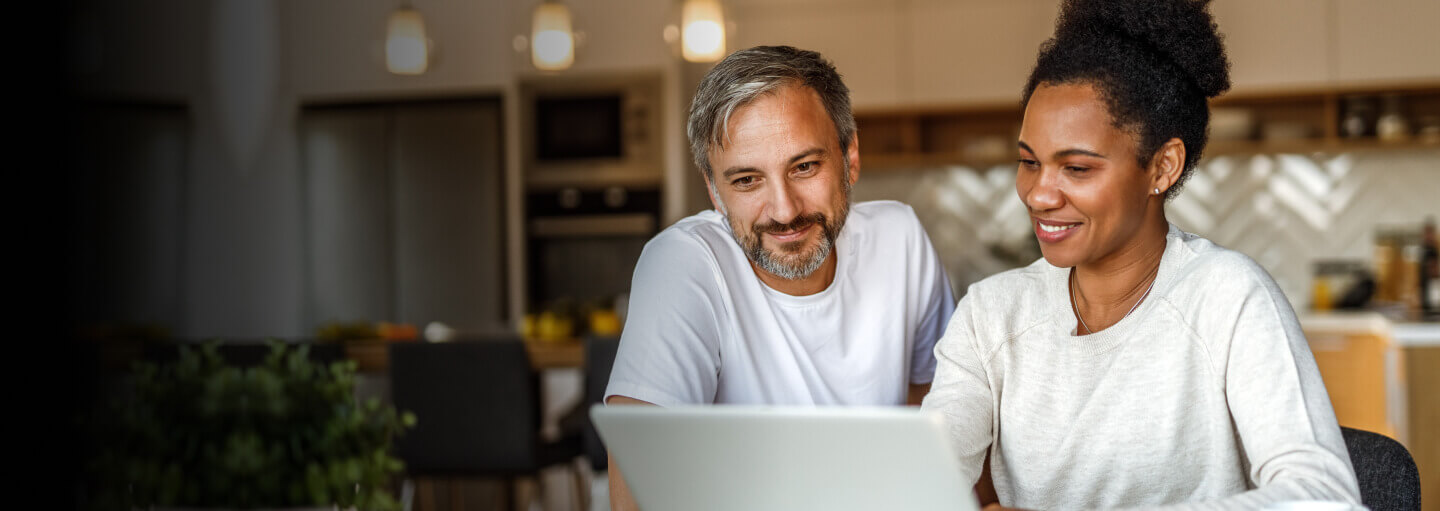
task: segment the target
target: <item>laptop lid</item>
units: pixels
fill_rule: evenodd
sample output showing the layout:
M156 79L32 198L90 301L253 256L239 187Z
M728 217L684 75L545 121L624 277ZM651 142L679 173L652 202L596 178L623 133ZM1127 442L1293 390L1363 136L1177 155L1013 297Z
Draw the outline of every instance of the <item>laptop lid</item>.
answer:
M979 508L971 487L962 480L958 461L937 416L914 408L703 406L687 407L617 406L594 405L589 412L612 457L620 469L639 507L645 511L690 510L773 510L822 509L839 511L887 509L972 511Z

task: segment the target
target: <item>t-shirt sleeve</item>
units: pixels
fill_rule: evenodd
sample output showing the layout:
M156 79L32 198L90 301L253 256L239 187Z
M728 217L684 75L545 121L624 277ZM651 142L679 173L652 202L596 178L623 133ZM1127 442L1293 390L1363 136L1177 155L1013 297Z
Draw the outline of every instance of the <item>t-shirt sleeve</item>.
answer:
M646 245L636 265L625 323L605 396L620 395L663 406L712 403L715 397L720 367L719 341L721 336L718 318L725 306L720 297L714 267L714 257L699 240L688 233L672 231L663 233Z
M911 384L926 384L932 382L936 368L934 349L955 309L955 300L946 271L922 226L915 220L918 237L915 250L919 257L918 271L921 301L921 315L913 333L912 359L909 379Z
M934 382L921 404L921 409L938 413L952 440L951 445L960 461L965 487L973 486L980 477L986 455L991 444L994 422L993 395L984 364L984 357L976 325L975 295L973 291L961 299L941 339L937 342L935 350L936 369Z

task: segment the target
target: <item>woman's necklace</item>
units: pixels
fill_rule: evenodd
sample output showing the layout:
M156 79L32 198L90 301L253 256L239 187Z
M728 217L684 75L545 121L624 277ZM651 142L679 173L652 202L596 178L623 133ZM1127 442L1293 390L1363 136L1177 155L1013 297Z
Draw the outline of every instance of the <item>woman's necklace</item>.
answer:
M1078 308L1075 291L1076 285L1075 272L1073 268L1070 274L1070 296L1072 300L1072 309L1079 320L1081 325L1085 330L1087 335L1094 333L1086 324ZM1122 320L1130 315L1145 299L1155 284L1155 280L1158 280L1158 267L1157 274L1140 298L1138 299L1121 319Z

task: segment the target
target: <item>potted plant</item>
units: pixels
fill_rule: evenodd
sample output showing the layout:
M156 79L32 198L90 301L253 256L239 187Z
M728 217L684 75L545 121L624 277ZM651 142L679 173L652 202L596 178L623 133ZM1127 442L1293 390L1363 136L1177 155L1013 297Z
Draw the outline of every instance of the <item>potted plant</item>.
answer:
M373 399L360 404L354 396L355 361L320 364L312 361L306 345L291 346L270 340L270 353L260 365L243 369L226 363L215 342L197 347L181 347L178 360L169 364L136 363L133 374L133 394L108 414L98 415L97 445L91 463L90 504L106 509L193 508L223 508L230 509L315 507L370 510L399 509L390 489L395 475L404 467L392 454L392 437L416 422L413 414L400 412Z

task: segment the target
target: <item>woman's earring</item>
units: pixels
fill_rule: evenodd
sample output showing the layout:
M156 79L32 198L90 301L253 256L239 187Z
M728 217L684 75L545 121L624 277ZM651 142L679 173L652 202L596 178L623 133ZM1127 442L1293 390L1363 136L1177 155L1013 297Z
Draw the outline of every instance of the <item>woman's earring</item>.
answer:
M1158 195L1161 193L1159 189L1158 188L1154 188L1153 190L1153 194Z

